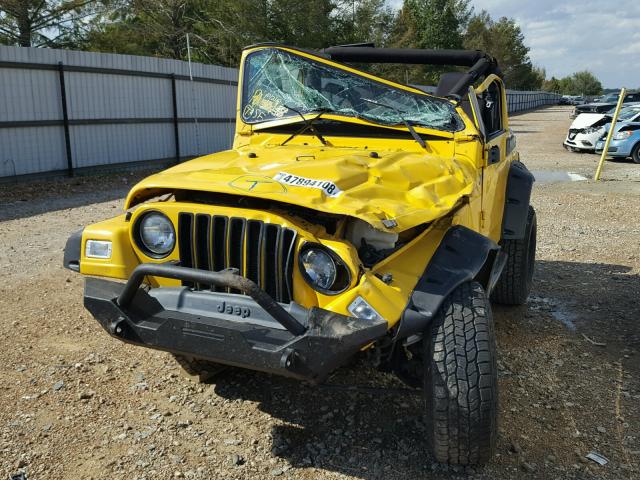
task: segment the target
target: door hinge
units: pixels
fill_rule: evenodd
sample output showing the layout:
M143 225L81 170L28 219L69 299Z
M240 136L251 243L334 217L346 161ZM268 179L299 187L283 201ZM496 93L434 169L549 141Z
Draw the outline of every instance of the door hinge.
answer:
M488 154L488 165L492 165L495 164L499 162L501 158L501 154L500 147L499 147L495 145L489 149Z

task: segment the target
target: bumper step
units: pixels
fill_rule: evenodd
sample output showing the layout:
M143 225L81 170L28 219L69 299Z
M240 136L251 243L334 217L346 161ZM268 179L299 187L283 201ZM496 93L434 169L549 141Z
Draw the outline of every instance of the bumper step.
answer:
M384 321L374 322L338 314L319 308L306 309L296 304L277 304L277 316L293 319L303 333L297 334L292 332L273 316L274 307L267 311L253 298L243 295L190 290L186 287L152 289L148 291L138 288L132 294L129 283L123 284L102 279L86 278L84 299L85 306L109 334L125 342L224 364L316 382L321 382L336 368L342 365L363 347L384 335L388 324ZM173 269L192 270L173 266ZM118 301L124 297L126 302Z

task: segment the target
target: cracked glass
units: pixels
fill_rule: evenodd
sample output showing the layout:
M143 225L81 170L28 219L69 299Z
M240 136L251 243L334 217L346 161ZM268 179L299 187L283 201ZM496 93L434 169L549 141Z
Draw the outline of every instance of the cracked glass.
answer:
M385 125L401 125L405 120L412 125L452 132L465 128L452 103L440 98L408 92L359 75L276 48L268 48L250 54L245 61L241 112L244 122L251 124L294 117L299 118L299 113L303 114L324 112L349 117L354 117Z

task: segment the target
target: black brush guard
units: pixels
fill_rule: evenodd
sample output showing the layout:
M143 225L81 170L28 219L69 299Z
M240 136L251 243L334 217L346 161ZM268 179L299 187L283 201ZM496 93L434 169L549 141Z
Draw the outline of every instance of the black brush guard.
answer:
M126 284L94 278L86 279L84 299L85 306L109 334L125 342L194 357L210 361L317 382L323 381L329 373L343 364L363 347L384 335L387 330L387 321L370 321L346 316L315 307L307 309L295 304L280 304L250 280L237 274L236 269L214 272L183 267L172 264L142 264L135 269ZM157 288L148 290L140 288L146 275L232 288L244 292L248 296L206 291L193 291L186 287Z

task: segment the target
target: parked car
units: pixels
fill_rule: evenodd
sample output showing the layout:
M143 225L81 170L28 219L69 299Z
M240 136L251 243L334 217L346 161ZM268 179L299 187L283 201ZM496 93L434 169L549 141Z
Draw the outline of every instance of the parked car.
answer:
M577 105L573 112L572 119L583 113L602 113L606 112L617 105L619 94L617 93L611 93L602 97L600 101L596 103L588 103L581 105ZM623 103L626 104L631 103L640 102L640 92L630 92L625 95Z
M613 136L607 152L607 157L620 158L631 158L634 163L640 164L640 118L636 117L633 122L628 122L618 123L613 133ZM606 134L601 136L600 140L596 144L595 153L602 153L606 140Z
M565 148L574 151L580 151L591 152L595 151L596 144L603 134L608 131L616 107L605 114L589 113L585 113L580 115L575 119L570 127L564 143ZM640 121L640 104L635 104L622 109L619 115L618 122L633 122Z
M559 100L558 104L561 105L573 105L572 101L572 97L568 95L563 95Z
M515 138L510 132L506 92L496 60L481 52L384 49L356 46L333 47L317 52L270 43L246 48L241 57L235 138L231 149L188 161L142 180L129 193L121 215L88 226L70 237L65 249L64 266L85 276L84 304L108 334L123 342L171 352L190 373L225 364L319 383L357 354L424 392L425 437L438 462L469 465L489 461L496 447L498 404L495 332L489 299L507 305L524 304L531 289L535 259L536 215L529 203L534 177L519 160ZM355 69L352 63L391 63L473 65L469 71L444 74L435 95Z
M580 105L586 103L584 97L581 96L563 95L559 101L560 106L561 105L574 105L572 106Z

